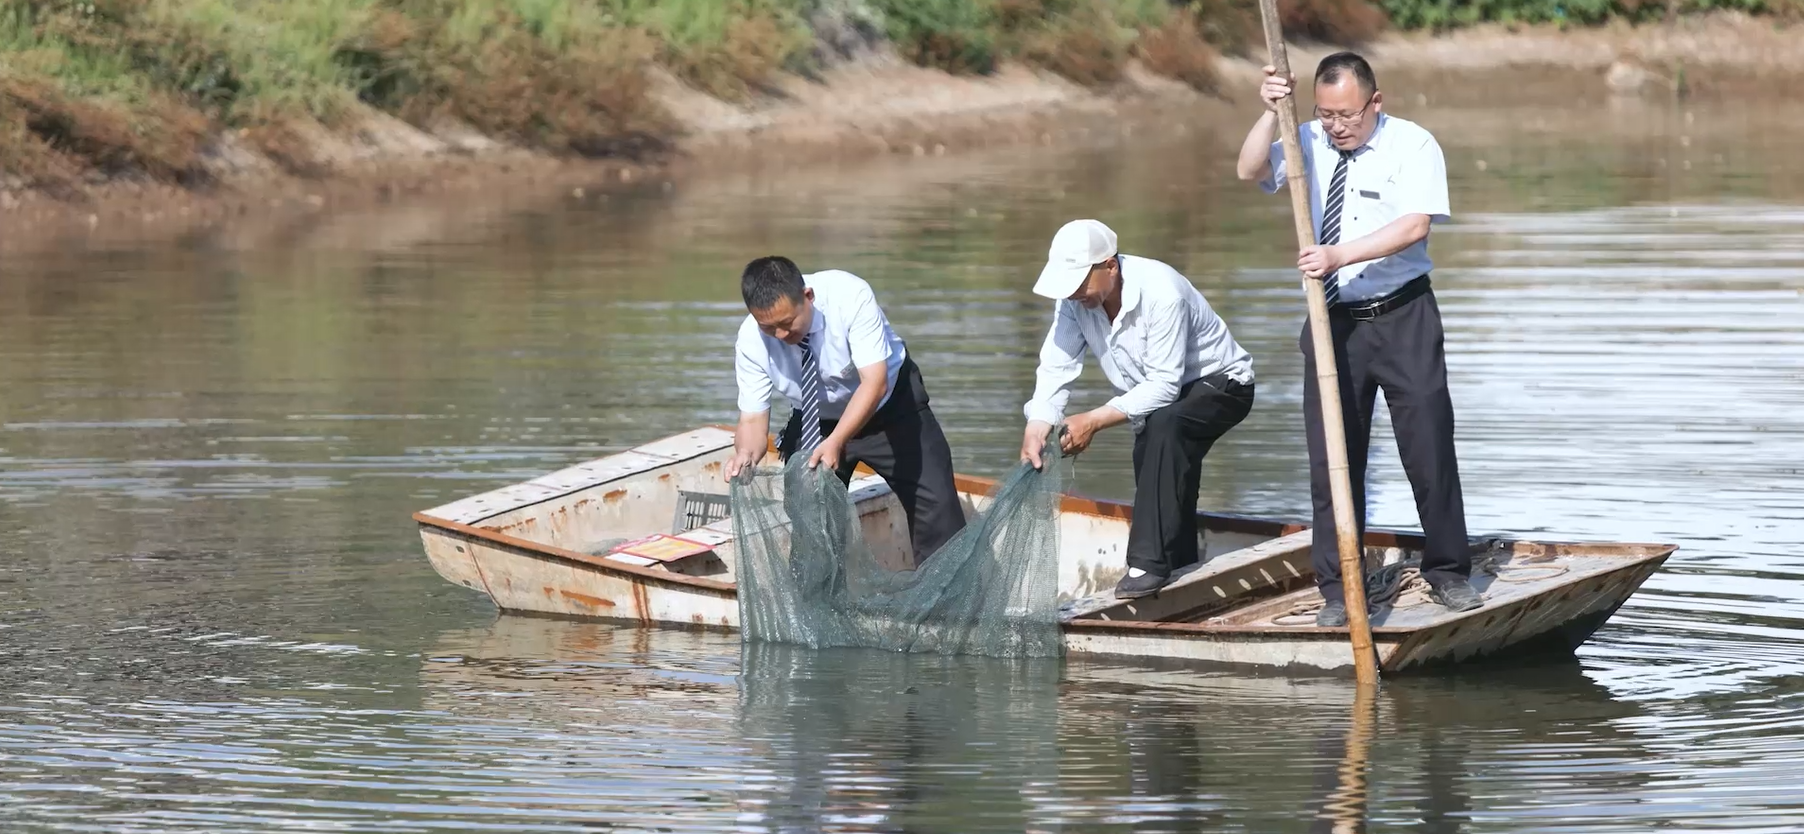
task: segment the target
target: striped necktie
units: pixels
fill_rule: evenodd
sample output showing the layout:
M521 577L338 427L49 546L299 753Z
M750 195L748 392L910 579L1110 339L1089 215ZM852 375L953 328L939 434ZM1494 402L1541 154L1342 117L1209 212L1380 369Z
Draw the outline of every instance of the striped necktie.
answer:
M1337 245L1340 239L1341 217L1345 194L1348 168L1353 152L1339 151L1340 157L1328 189L1319 244L1323 246ZM1339 287L1337 282L1338 274L1338 270L1323 277L1324 289L1327 305L1332 306L1338 302Z
M821 442L820 427L820 397L821 387L817 360L811 348L810 337L806 336L799 343L802 356L801 391L802 395L799 442L797 451L804 453L810 452Z

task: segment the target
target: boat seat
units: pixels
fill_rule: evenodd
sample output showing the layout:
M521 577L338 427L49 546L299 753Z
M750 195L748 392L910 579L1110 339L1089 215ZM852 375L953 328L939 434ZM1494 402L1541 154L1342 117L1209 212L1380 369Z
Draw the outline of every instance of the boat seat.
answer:
M602 543L590 552L604 558L651 569L704 577L716 577L731 571L719 551L731 545L735 536L728 495L692 491L680 491L670 534L655 533L636 539L615 539ZM864 504L887 497L892 492L886 481L875 475L854 478L848 485L849 495L855 504ZM622 548L636 552L620 552Z

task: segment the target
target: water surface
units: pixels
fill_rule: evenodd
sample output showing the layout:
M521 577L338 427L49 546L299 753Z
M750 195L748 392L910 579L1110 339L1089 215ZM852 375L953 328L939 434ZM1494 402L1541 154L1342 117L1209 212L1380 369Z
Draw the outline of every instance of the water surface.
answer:
M1012 463L1048 305L1028 292L1052 231L1073 216L1105 218L1132 252L1171 261L1200 286L1256 360L1258 406L1207 460L1202 501L1210 509L1301 518L1308 504L1296 341L1301 321L1287 204L1234 181L1219 137L1171 131L1082 147L763 172L518 206L440 205L322 219L255 240L228 232L165 244L60 251L0 263L0 828L9 831L1332 831L1792 831L1804 826L1796 774L1804 759L1804 341L1804 178L1789 145L1752 106L1468 107L1449 102L1419 113L1447 147L1456 220L1432 238L1473 532L1678 543L1682 548L1570 663L1387 683L1374 728L1355 724L1345 683L1075 659L1053 664L740 647L736 637L505 617L427 567L409 513L734 414L730 365L738 266L767 252L865 275L920 362L961 470L996 475ZM1415 526L1409 489L1382 421L1372 467L1373 524ZM1082 492L1127 498L1129 442L1105 435L1077 467ZM1106 382L1090 368L1076 400L1101 403Z

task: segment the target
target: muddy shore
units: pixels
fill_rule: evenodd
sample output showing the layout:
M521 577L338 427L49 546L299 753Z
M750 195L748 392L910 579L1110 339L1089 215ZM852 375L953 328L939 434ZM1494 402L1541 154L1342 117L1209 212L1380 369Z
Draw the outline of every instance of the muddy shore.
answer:
M30 191L0 190L0 251L26 251L60 246L117 245L238 226L278 229L294 218L412 201L481 200L500 205L737 170L886 155L930 156L997 146L1050 145L1145 129L1195 130L1231 142L1257 107L1252 95L1260 61L1230 57L1220 60L1221 91L1207 95L1131 64L1120 85L1095 90L1019 66L1006 66L987 78L955 77L881 55L831 69L818 79L785 78L777 90L753 102L733 105L691 90L666 75L656 78L658 98L682 125L681 140L666 152L642 160L586 160L562 158L503 145L454 125L427 132L371 111L347 131L315 138L330 172L312 179L291 176L229 142L215 155L217 182L200 189L126 181L90 183L81 194L56 196ZM1387 89L1406 89L1414 103L1480 104L1488 98L1523 100L1568 98L1660 102L1770 95L1804 75L1804 51L1794 46L1798 29L1744 16L1720 15L1655 26L1584 29L1482 27L1444 35L1388 35L1364 47ZM1294 44L1290 59L1300 73L1336 47Z

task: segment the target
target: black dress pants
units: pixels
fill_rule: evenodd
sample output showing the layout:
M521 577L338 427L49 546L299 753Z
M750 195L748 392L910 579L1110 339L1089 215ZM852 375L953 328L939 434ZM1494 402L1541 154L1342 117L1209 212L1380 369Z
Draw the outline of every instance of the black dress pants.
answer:
M1148 414L1142 429L1135 437L1133 461L1136 484L1133 513L1126 554L1127 565L1163 577L1199 561L1197 518L1201 463L1213 443L1248 416L1254 400L1254 386L1234 382L1225 377L1198 379L1183 386L1177 400Z
M905 510L912 542L914 564L918 566L966 526L966 521L956 488L949 444L929 404L929 398L918 368L911 355L899 369L896 384L887 401L846 445L836 476L848 484L858 463L866 464L887 482ZM799 411L793 411L778 443L781 457L786 461L798 443L801 428ZM829 436L837 425L837 419L822 419L819 426L822 438Z
M1338 373L1354 515L1363 542L1366 503L1365 486L1371 422L1378 390L1384 390L1402 464L1412 486L1419 517L1427 542L1421 567L1423 578L1433 584L1470 574L1470 551L1454 442L1454 413L1447 383L1442 320L1431 290L1370 321L1355 320L1343 307L1330 308L1329 321ZM1312 339L1307 321L1298 342L1305 360L1304 412L1311 472L1311 489L1314 508L1312 559L1318 586L1325 600L1341 600L1343 592Z

